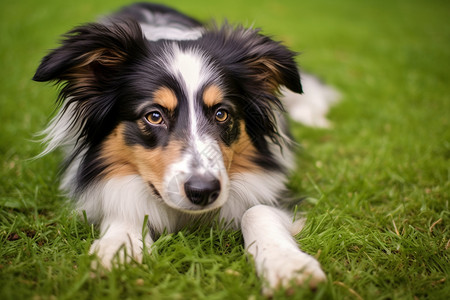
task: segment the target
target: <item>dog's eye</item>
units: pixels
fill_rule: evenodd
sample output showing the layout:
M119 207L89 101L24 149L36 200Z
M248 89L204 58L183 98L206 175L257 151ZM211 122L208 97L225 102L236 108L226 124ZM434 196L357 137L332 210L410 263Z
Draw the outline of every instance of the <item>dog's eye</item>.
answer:
M145 117L150 124L158 125L163 123L163 118L160 112L156 111L153 111L146 115L146 117Z
M228 119L229 115L227 111L223 109L218 109L220 110L217 110L215 115L216 121L217 121L221 123L225 122Z

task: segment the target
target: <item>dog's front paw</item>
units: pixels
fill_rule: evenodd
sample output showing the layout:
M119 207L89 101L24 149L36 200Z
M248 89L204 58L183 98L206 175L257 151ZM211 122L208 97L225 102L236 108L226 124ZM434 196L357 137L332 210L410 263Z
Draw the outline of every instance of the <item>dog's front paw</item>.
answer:
M132 259L138 262L142 262L143 252L143 244L142 237L136 234L124 233L123 234L112 236L106 236L99 239L95 240L90 249L90 254L96 254L102 266L108 270L112 268L114 264L129 263ZM92 268L97 268L97 262L93 262ZM151 243L146 243L149 248Z
M304 285L308 284L310 288L316 288L319 283L326 281L326 275L322 270L318 261L313 257L300 251L290 250L282 250L278 249L271 255L269 255L263 264L263 268L262 272L267 284L262 292L267 295L271 295L274 289L277 289L281 287L287 288L293 285Z

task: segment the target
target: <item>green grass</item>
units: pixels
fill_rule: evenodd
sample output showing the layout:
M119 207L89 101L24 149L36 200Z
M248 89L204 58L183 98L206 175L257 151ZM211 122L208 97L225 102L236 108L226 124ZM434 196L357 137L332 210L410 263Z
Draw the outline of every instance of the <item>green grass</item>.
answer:
M299 209L309 215L306 227L297 238L304 250L318 257L329 280L315 292L299 288L295 290L294 299L447 299L450 294L450 220L449 216L450 132L449 126L450 106L449 70L450 60L450 3L445 1L256 1L227 0L214 2L186 1L173 5L203 20L227 17L231 20L263 27L265 32L285 41L291 48L302 53L298 60L303 69L315 73L340 90L344 98L329 114L335 128L328 130L311 129L294 123L293 134L302 143L297 170L289 185L296 196L308 196ZM135 299L260 299L261 285L246 257L240 233L207 228L194 228L161 237L142 265L125 266L108 274L93 274L90 269L89 247L98 232L73 214L58 190L58 153L39 160L27 160L42 151L40 144L31 142L34 133L43 128L52 112L56 91L52 86L34 83L30 79L46 50L57 46L58 36L75 25L91 20L122 5L124 1L43 1L19 0L0 3L0 299ZM284 299L285 291L280 291L274 298Z

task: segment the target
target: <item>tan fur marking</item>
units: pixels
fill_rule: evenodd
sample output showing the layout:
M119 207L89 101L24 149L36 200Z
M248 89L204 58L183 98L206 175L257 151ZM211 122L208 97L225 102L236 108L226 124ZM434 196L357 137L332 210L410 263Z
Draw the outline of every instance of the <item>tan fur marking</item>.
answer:
M81 57L86 59L83 63L78 66L78 67L82 67L90 64L95 61L105 66L113 66L117 65L121 63L125 60L125 54L119 51L114 51L110 49L104 48L100 48L85 54Z
M280 71L277 66L277 62L266 58L262 58L248 63L249 66L257 71L255 76L257 80L261 82L263 88L272 93L274 92L278 92L279 87L282 80Z
M166 87L162 87L155 91L153 95L154 101L157 104L161 105L161 106L173 111L177 106L178 102L174 92L170 89Z
M241 121L241 133L238 141L234 143L231 147L227 147L227 146L221 143L220 146L224 159L224 163L230 176L236 173L241 173L245 172L249 170L257 170L261 168L251 160L255 157L257 152L245 130L245 125L244 121Z
M203 100L206 106L212 107L217 104L223 101L223 93L221 89L217 86L215 85L211 85L206 88L203 94Z
M179 157L182 146L179 142L172 141L165 149L159 148L150 150L140 146L133 146L133 154L136 159L136 163L139 173L144 179L146 181L153 184L159 192L163 192L163 180L167 167L180 158Z
M105 161L107 168L103 171L107 178L137 174L137 168L134 164L132 160L132 153L130 148L125 144L123 134L123 126L119 125L108 137L104 143L102 148L102 152L101 156Z
M102 150L102 157L108 166L104 172L106 179L117 176L136 175L140 175L145 181L154 185L159 192L163 192L163 181L166 169L169 165L179 158L181 144L177 142L171 142L166 148L147 149L139 145L129 146L125 144L123 133L123 125L119 125L107 139L104 144Z
M85 92L91 92L92 94L91 88L96 85L97 80L96 75L90 65L95 62L103 66L107 67L111 67L116 66L122 63L126 60L126 55L119 51L113 51L109 49L105 48L100 48L87 53L80 56L80 59L83 59L81 63L71 68L66 74L62 75L62 79L65 80L71 81L74 87L80 91Z

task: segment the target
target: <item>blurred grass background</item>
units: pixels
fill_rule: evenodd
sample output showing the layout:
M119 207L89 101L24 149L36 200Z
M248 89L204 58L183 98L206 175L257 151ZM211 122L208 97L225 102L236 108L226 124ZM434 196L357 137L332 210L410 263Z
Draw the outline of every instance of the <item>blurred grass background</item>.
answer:
M314 293L298 287L290 298L345 299L447 299L450 294L450 247L449 220L450 132L449 127L450 105L449 71L450 55L450 1L391 0L369 1L348 0L286 1L196 1L161 1L202 20L223 19L263 28L263 32L281 40L292 49L302 53L298 58L299 66L338 88L343 95L342 100L330 113L333 129L315 129L293 124L294 135L301 145L298 171L292 177L290 187L297 196L308 196L299 209L308 213L308 225L297 238L303 249L319 258L329 280ZM53 111L56 89L50 85L34 83L31 79L40 60L50 49L56 47L60 35L76 25L91 21L128 3L128 1L51 1L0 1L0 299L86 299L90 298L215 299L259 299L261 286L245 256L240 233L204 228L186 230L178 234L166 235L158 241L142 266L129 266L103 275L90 273L89 246L97 233L87 224L73 215L58 190L59 154L53 154L36 161L27 160L42 151L40 144L31 142L34 133L43 128ZM287 295L281 290L274 298L281 299Z

